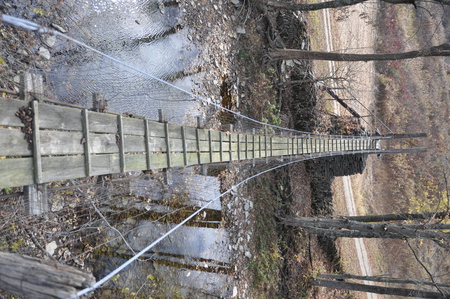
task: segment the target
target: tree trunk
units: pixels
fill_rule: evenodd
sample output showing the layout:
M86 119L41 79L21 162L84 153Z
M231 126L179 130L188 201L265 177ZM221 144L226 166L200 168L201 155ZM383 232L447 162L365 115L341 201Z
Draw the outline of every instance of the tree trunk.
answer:
M336 8L354 5L368 1L366 0L341 0L329 1L320 3L308 4L299 4L287 2L281 2L273 0L267 0L267 6L277 8L285 9L295 11L311 11L324 9L331 8ZM380 1L395 4L411 4L415 6L416 0L382 0ZM434 0L434 2L446 5L450 5L450 0Z
M271 58L277 60L307 59L316 60L343 61L369 61L392 60L411 59L419 57L440 56L450 56L450 43L445 43L438 46L427 48L422 50L399 53L362 54L341 53L331 52L309 51L290 49L278 49L271 52L270 53Z
M449 216L449 212L442 212L438 213L422 213L418 214L404 213L386 214L382 215L377 215L355 216L346 216L342 218L344 218L352 221L367 222L382 222L393 221L412 220L416 220L439 219L443 219L448 216Z
M450 298L450 296L446 295L442 295L441 293L428 291L399 288L386 287L353 283L341 281L330 280L320 279L316 279L313 284L316 286L341 289L373 293L391 295L420 298L437 299Z
M409 284L413 284L419 286L426 285L430 286L434 286L446 288L450 288L450 284L444 284L436 283L425 281L421 281L414 279L410 279L394 278L382 276L363 276L348 274L331 274L321 273L317 275L319 278L339 280L352 279L370 281L377 282L390 283Z
M306 217L288 217L283 221L287 225L301 227L310 233L320 235L328 236L332 238L342 237L357 238L391 238L396 239L413 238L428 239L436 241L446 240L450 239L450 233L439 230L448 230L450 225L444 224L431 224L427 225L419 224L407 224L379 223L368 223L353 221L346 219L310 218Z
M14 293L25 298L34 298L38 299L43 298L47 299L56 298L68 298L76 295L77 291L81 290L90 286L95 283L95 279L91 274L85 273L73 267L53 262L22 255L0 252L0 288L8 292Z

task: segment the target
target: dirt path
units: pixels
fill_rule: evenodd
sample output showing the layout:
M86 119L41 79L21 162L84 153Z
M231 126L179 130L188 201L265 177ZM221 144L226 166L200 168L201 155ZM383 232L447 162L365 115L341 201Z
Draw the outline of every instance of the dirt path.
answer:
M359 263L359 266L362 276L371 276L372 274L369 257L363 239L355 238L354 240ZM358 211L357 211L353 194L352 182L349 176L342 177L342 183L348 215L352 216L356 216ZM331 25L332 24L329 10L323 10L324 27L327 50L330 52L335 50L333 39L333 33ZM347 18L349 23L361 21L359 20L352 20L356 15L360 16L364 11L364 7L355 6L355 10L363 10L358 14L352 14ZM342 34L337 34L338 41L341 45L350 43L348 35ZM330 75L335 74L338 67L335 62L329 60L328 64ZM334 105L334 110L337 114L341 113L340 106L335 100ZM367 299L376 299L378 298L377 294L367 293ZM373 84L370 77L362 82L367 86ZM371 43L373 39L367 40L369 32L366 32L362 34L365 35L366 42ZM365 99L366 104L370 103L371 96ZM369 77L373 73L370 69L366 74ZM374 282L364 282L373 286ZM371 88L363 88L364 91L369 91Z

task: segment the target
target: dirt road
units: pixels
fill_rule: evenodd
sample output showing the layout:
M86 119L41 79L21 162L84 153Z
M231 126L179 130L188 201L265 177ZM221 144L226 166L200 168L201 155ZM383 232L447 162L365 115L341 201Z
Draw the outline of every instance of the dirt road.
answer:
M372 274L370 263L366 248L363 239L358 238L354 240L356 249L359 263L359 267L361 271L361 275L366 276L371 276ZM348 215L353 216L357 216L357 210L355 205L355 201L353 195L352 183L349 176L345 176L342 180L343 180L343 186ZM324 27L327 49L328 52L334 51L333 37L332 35L331 22L329 10L323 10ZM329 70L331 75L336 73L337 68L335 62L329 60L328 64ZM337 114L340 114L340 106L335 100L334 105L334 109ZM367 293L367 299L376 299L378 298L377 294ZM373 285L373 282L365 282L368 284ZM355 9L361 9L361 7L355 6ZM342 43L346 44L349 42L344 40ZM343 37L343 35L339 35L339 37ZM353 16L349 16L350 19ZM353 20L349 20L350 23Z

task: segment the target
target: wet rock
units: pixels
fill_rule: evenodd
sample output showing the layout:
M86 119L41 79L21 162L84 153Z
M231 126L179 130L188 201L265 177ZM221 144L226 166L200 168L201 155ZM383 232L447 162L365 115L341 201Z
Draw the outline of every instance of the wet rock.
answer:
M48 49L44 47L40 47L38 50L38 54L42 57L48 60L52 57L51 56L50 53Z

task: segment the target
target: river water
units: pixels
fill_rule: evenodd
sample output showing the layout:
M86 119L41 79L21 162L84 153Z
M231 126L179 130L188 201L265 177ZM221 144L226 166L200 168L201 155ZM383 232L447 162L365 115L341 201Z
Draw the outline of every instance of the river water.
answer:
M189 41L188 28L183 26L181 10L175 1L99 0L73 1L68 10L64 26L69 29L69 35L123 62L186 90L191 90L197 67L194 62L199 50ZM228 247L229 238L221 223L221 204L219 199L194 220L176 231L107 284L98 292L102 297L151 298L218 298L227 297L230 291L227 287L232 267L229 263L229 253L222 249ZM198 104L190 96L109 60L104 57L63 40L58 40L54 46L46 79L51 88L49 93L58 100L91 107L93 91L103 94L108 102L108 110L120 113L129 112L154 119L158 118L158 109L164 109L172 123L187 123L200 113ZM190 214L194 209L220 195L218 178L197 175L191 170L173 171L173 185L163 185L160 180L140 177L131 181L126 187L127 192L119 194L109 193L108 199L115 198L115 203L102 208L102 212L111 218L110 223L116 230L100 228L105 231L104 239L117 238L117 231L122 232L127 243L121 241L109 242L109 249L98 250L92 266L98 279L102 278L128 259L136 252L140 251ZM115 214L130 215L126 217L113 218Z
M170 83L186 91L191 91L193 78L189 75L195 67L193 63L198 52L195 46L188 41L188 28L183 26L180 9L176 2L139 1L131 0L106 1L82 0L71 6L78 11L66 19L70 35L117 59L140 70ZM154 119L158 117L158 109L165 109L171 123L181 123L189 114L189 119L198 114L196 102L188 95L175 89L90 51L65 41L57 41L54 52L64 54L52 56L51 65L52 71L48 73L48 79L52 84L54 95L60 100L90 106L93 91L104 95L108 101L108 110L121 113L129 112Z

